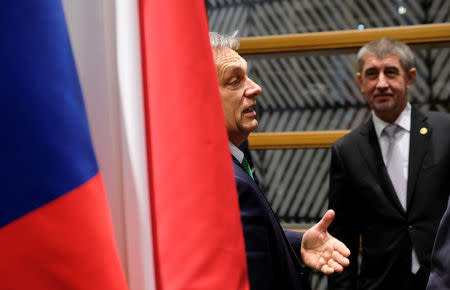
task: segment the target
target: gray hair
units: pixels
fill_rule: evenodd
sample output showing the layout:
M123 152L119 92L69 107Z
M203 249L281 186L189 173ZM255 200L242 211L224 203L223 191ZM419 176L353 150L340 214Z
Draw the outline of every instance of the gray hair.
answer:
M211 47L214 48L224 48L222 47L229 48L236 50L235 49L239 48L239 41L237 37L237 35L238 31L236 31L231 35L220 34L216 32L210 32L209 34Z
M405 72L409 72L409 70L413 67L414 63L414 57L410 47L401 41L395 39L389 38L379 38L381 39L374 40L364 45L359 51L357 55L358 70L360 73L364 65L364 61L363 59L364 55L368 54L376 56L378 58L382 58L392 54L398 54L400 63Z

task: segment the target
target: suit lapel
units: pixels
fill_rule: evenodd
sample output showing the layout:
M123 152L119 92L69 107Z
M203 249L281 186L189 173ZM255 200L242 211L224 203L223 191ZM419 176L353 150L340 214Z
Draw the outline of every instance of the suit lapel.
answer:
M423 160L429 148L429 141L431 138L432 130L426 122L427 117L425 114L412 107L411 118L410 144L409 161L408 178L407 193L407 208L409 208L411 201L413 197L415 185L420 171L422 167Z
M397 208L399 211L404 212L404 210L400 202L393 186L390 180L389 175L385 166L382 155L380 147L374 126L372 118L361 128L360 132L365 142L359 142L359 147L361 154L364 158L370 171L372 172L372 174L379 183L383 191L387 194L389 198Z
M366 161L369 169L372 173L372 174L378 178L380 174L380 162L383 163L378 141L374 127L372 119L370 119L362 128L361 133L363 139L364 137L364 142L359 142L360 151L362 155Z
M239 161L240 160L238 160L232 155L233 162L235 163L247 173L248 176L248 172L247 171Z

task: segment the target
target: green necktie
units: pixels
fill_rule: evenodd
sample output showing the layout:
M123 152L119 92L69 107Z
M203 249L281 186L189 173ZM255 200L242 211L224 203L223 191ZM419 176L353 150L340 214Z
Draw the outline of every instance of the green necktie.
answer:
M245 157L244 157L242 161L242 164L245 170L248 172L252 179L254 179L250 166L248 162Z

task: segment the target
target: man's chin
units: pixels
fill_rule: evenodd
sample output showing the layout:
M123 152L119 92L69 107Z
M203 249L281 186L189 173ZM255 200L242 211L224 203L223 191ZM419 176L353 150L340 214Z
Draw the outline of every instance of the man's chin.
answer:
M249 134L256 130L258 126L258 121L256 120L254 120L248 123L243 126L242 125L242 130L248 133Z
M258 125L258 121L256 119L251 123L250 128L251 132L255 131L257 129Z
M375 103L373 108L375 111L384 112L388 112L394 109L395 106L396 105L391 102L381 102L379 103Z

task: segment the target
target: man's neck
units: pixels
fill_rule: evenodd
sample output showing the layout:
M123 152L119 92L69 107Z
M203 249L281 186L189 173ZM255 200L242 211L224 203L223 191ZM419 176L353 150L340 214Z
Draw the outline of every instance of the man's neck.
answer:
M392 124L395 122L405 109L407 105L407 101L401 108L396 111L392 112L393 111L385 112L379 112L381 111L375 112L374 110L374 113L377 117L385 122Z
M243 138L229 138L229 142L230 142L237 147L238 147L244 142L246 138L242 139Z
M230 150L233 157L241 163L244 157L244 153L236 146L230 141L229 142Z

